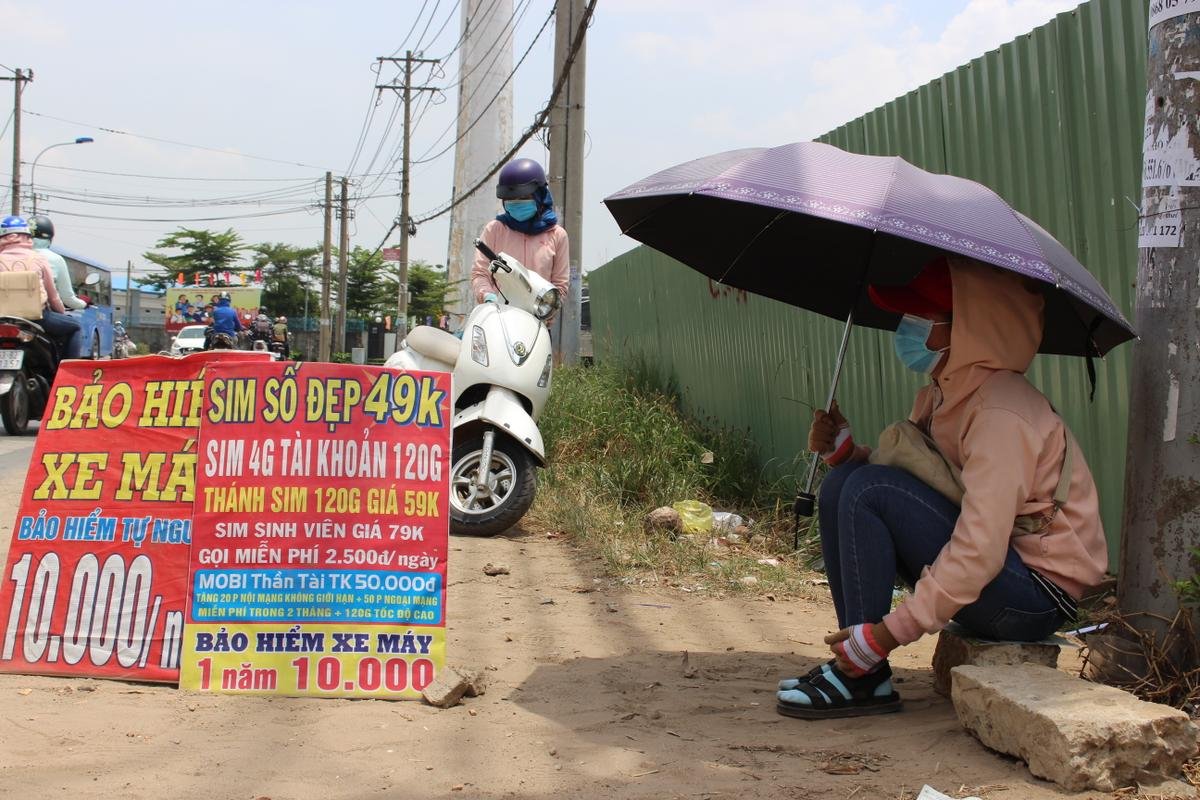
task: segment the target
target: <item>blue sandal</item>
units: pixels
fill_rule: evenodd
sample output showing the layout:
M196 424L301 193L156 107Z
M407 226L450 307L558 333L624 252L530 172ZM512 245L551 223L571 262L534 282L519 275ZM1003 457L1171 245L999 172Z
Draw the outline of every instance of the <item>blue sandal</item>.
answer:
M830 663L816 668L791 689L782 689L777 692L777 712L783 715L806 719L820 719L854 717L899 712L903 706L900 697L892 688L890 667L885 661L878 670L858 678L850 678Z
M824 672L834 668L835 660L831 659L830 660L813 668L805 675L793 678L781 679L778 684L778 691L788 691L796 689L799 684L809 682Z

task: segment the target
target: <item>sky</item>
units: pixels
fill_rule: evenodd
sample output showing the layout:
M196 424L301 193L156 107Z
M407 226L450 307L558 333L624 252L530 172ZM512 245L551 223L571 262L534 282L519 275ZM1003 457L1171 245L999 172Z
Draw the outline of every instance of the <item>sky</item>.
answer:
M398 149L397 96L373 88L397 77L393 67L376 74L374 58L412 49L434 58L451 53L460 35L462 10L455 0L356 0L339 8L307 0L193 3L132 0L115 5L68 0L36 4L0 0L0 75L31 67L35 77L23 94L22 183L35 182L40 209L55 219L57 244L120 269L131 260L135 277L151 270L142 255L169 231L182 227L237 230L247 242L320 243L324 172L351 176L355 205L350 244L376 248L399 210ZM584 267L591 270L637 245L620 233L601 201L606 196L669 165L723 150L812 139L1076 7L1078 0L725 0L600 0L587 39ZM439 207L451 196L453 149L434 159L454 138L456 55L416 76L422 84L445 89L417 106L412 142L413 164L411 209L415 218ZM528 127L551 93L554 24L537 37L554 0L514 0L513 62L530 49L514 80L514 137ZM409 246L412 259L443 265L448 250L447 215L423 224ZM0 201L7 212L11 172L11 81L0 83ZM520 153L545 163L548 153L535 137ZM82 136L94 137L91 143L43 149Z

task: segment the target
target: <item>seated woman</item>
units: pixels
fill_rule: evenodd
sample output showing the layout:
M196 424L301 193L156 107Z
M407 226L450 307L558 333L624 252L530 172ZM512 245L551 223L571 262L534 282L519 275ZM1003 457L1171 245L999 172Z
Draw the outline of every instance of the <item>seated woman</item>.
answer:
M815 412L808 445L833 467L821 485L818 508L822 549L840 630L825 638L835 657L802 677L779 682L778 713L803 718L843 717L899 711L902 702L892 686L889 653L941 628L953 619L985 638L1040 641L1075 616L1077 599L1102 580L1108 563L1095 483L1081 451L1051 404L1024 376L1042 340L1044 299L1033 280L970 259L955 257L933 260L909 285L901 287L869 286L869 296L877 307L904 315L895 333L895 352L906 366L933 379L917 394L910 418L962 472L962 507L902 469L869 463L870 448L854 444L849 424L836 407ZM891 611L896 577L912 588L912 595Z

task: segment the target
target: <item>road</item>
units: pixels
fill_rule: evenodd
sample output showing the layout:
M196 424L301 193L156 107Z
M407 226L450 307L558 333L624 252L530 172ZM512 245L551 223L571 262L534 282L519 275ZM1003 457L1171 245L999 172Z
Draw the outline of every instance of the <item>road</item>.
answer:
M773 709L775 679L805 671L822 656L821 637L833 623L827 599L779 601L700 597L680 591L619 586L597 574L598 563L543 533L519 532L489 540L454 539L450 558L448 662L488 670L488 693L447 711L409 702L237 697L189 693L170 686L99 680L0 675L0 795L6 798L232 798L286 800L316 798L762 798L913 798L925 782L954 796L1031 800L1065 796L1051 785L1032 779L1022 764L992 755L960 729L949 702L932 693L929 671L930 643L907 648L894 660L907 706L902 714L856 720L808 722L782 718ZM0 437L0 554L4 556L34 438ZM488 578L481 570L487 562L507 564L512 574Z

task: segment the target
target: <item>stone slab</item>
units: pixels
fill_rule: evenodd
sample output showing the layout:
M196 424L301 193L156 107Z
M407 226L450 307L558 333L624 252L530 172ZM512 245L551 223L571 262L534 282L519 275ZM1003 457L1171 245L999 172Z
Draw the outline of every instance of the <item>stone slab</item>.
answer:
M1024 760L1034 775L1054 781L1072 792L1090 789L1112 791L1138 783L1153 784L1178 776L1185 761L1197 753L1197 729L1184 712L1167 706L1145 702L1122 690L1089 682L1041 665L1024 664L1011 666L959 666L952 670L952 698L958 718L965 728L989 748Z
M973 637L964 629L953 624L940 631L932 662L934 677L934 690L944 696L949 697L951 693L951 672L953 668L962 665L999 666L1032 663L1052 668L1057 666L1060 649L1057 638L1035 643L984 640Z

